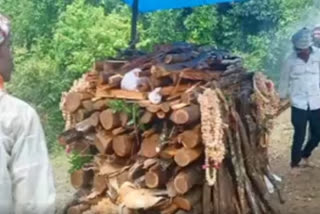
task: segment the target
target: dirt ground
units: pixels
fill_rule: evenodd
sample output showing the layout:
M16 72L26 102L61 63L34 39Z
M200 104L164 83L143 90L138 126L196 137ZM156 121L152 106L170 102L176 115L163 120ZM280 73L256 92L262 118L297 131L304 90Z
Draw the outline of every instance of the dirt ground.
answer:
M320 214L320 182L319 184L320 176L320 168L309 168L304 169L301 175L296 177L290 174L289 164L290 158L290 149L292 141L292 127L290 121L290 113L288 110L278 118L275 122L274 130L272 134L270 153L271 164L274 172L282 178L284 183L283 192L286 202L282 207L282 214ZM319 166L320 166L320 152L318 148L312 155L312 162Z
M287 202L282 207L282 214L320 214L320 168L305 169L301 175L297 177L291 175L289 167L290 149L292 138L292 128L290 122L290 112L288 111L280 116L275 122L274 130L271 137L270 154L271 165L274 172L283 179L283 194ZM71 186L69 180L67 159L64 154L52 158L53 164L55 172L57 192L57 213L62 214L62 210L64 206L72 196L74 191ZM312 161L320 166L320 153L317 149L312 156Z

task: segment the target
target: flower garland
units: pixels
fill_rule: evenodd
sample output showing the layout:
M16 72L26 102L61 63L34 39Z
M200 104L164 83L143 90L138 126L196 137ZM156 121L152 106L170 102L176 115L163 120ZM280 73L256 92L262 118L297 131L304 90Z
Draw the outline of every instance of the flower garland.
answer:
M205 163L204 167L206 171L206 179L209 185L212 186L216 183L216 176L217 170L220 166L225 156L225 146L223 142L223 134L224 136L223 127L223 123L221 113L220 105L220 101L217 94L215 90L210 89L206 89L203 94L198 97L198 102L200 103L201 117L201 123L202 139L205 146Z

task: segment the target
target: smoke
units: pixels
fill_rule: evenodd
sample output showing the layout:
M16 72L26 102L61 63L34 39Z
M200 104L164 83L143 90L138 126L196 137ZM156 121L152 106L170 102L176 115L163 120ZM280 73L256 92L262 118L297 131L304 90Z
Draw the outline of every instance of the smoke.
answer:
M274 60L266 62L265 69L268 75L277 83L279 79L280 73L281 68L284 62L288 55L292 53L293 49L291 41L291 36L296 32L305 26L311 30L315 27L320 25L320 0L313 0L313 3L308 6L302 14L300 18L296 21L292 23L284 29L279 30L278 35L274 35L274 40L270 40L274 42L270 46L269 53L270 59Z

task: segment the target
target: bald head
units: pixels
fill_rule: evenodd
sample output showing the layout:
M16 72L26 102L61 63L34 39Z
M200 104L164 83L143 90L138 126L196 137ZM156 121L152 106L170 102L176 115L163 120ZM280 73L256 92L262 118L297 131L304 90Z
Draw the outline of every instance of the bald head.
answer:
M9 81L11 77L11 75L13 68L12 58L10 46L10 24L9 19L5 16L0 14L0 74L3 78L5 81Z

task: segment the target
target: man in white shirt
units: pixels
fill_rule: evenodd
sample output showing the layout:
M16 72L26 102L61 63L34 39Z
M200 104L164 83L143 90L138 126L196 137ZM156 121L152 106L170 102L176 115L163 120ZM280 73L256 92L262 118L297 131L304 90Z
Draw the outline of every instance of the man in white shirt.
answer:
M320 25L317 25L313 30L312 34L313 40L314 47L315 46L319 48L320 48Z
M320 53L318 49L312 46L312 37L311 32L308 28L303 28L292 37L292 42L294 46L294 51L286 61L281 74L279 90L280 96L283 99L290 98L292 107L292 114L291 119L294 129L294 136L291 155L291 166L294 171L299 168L302 159L304 165L310 166L309 158L316 147L317 147L320 140ZM311 136L304 148L303 146L306 135L306 128L309 121Z
M13 68L10 47L10 29L9 20L4 16L0 14L0 214L54 214L55 210L55 191L52 170L49 161L47 148L44 133L38 116L34 109L24 102L6 93L4 87L4 83L10 80L11 75Z

